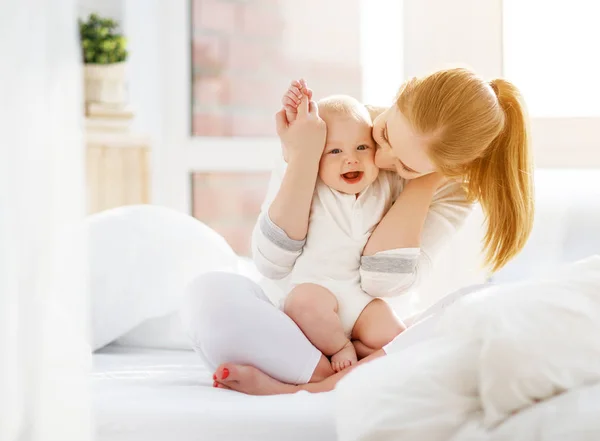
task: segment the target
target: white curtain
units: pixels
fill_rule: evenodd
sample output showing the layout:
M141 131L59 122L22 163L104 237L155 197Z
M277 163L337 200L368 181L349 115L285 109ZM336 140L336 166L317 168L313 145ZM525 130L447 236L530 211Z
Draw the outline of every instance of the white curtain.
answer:
M0 70L0 441L85 441L91 438L88 381L89 350L86 346L88 293L86 275L85 243L73 239L73 231L85 215L84 150L82 131L82 77L78 44L76 0L0 0L0 55L2 59Z

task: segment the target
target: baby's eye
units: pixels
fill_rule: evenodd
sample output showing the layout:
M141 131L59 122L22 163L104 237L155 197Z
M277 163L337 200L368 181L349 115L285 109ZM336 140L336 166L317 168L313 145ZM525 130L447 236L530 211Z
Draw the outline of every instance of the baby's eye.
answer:
M340 149L333 149L328 153L333 154L338 154L342 152L342 150Z
M359 145L357 148L357 150L366 150L370 147L367 145Z

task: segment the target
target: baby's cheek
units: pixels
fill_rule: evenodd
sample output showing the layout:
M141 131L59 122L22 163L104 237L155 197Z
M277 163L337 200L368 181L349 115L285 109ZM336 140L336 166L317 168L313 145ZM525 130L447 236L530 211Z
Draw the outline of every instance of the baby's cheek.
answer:
M324 157L321 161L319 167L319 178L326 183L335 182L339 176L339 172L340 168L338 164L330 157Z

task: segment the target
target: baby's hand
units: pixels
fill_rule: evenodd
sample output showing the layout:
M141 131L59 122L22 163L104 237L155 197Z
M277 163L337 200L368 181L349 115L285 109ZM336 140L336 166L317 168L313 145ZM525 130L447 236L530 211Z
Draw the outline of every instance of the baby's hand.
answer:
M294 122L297 116L298 108L303 96L307 96L310 102L312 98L312 91L308 88L304 79L298 81L294 80L285 94L282 99L282 103L287 117L288 123Z

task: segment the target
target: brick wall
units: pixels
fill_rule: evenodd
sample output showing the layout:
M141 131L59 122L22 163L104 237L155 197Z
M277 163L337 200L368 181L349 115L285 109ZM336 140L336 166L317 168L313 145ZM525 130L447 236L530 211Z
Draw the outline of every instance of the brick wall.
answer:
M197 136L274 136L273 114L279 109L281 96L292 78L307 78L317 97L335 93L346 93L361 99L361 88L359 0L239 0L192 0L193 134Z
M202 221L224 236L235 252L241 255L250 255L250 236L264 199L270 174L263 172L234 173L218 172L203 173L198 172L192 175L193 197L193 216Z

